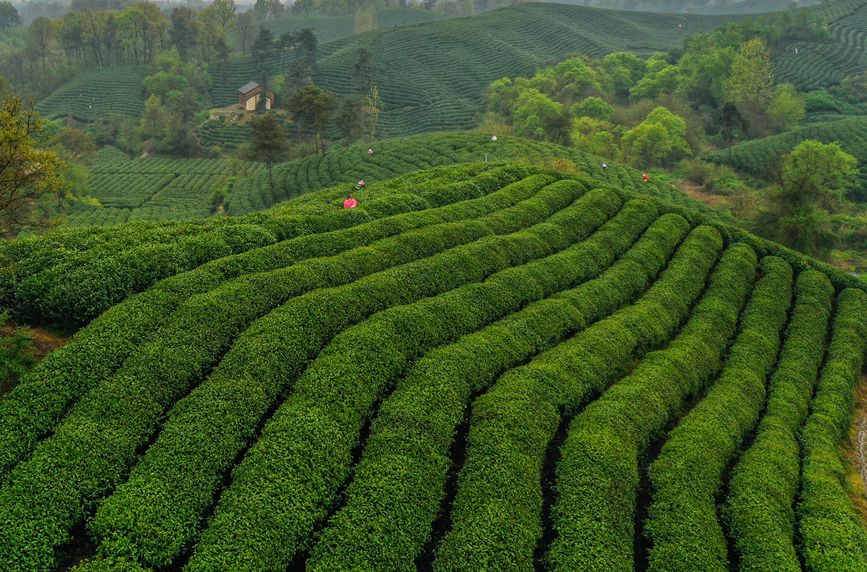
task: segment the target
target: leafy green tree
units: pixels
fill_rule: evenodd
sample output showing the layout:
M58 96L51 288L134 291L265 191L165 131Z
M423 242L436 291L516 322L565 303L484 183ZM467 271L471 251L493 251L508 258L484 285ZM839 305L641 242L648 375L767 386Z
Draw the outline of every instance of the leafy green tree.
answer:
M213 0L212 4L205 10L210 12L207 17L213 18L220 26L224 31L228 29L235 17L237 11L237 7L234 0Z
M158 95L152 94L147 98L141 120L141 131L143 136L147 138L157 138L162 136L166 129L167 117L167 112L164 107L161 99Z
M602 90L597 71L580 58L571 58L556 65L553 69L553 76L556 82L555 93L557 99L568 105L578 97L600 92Z
M753 38L742 45L739 52L734 58L725 87L727 99L737 105L740 112L747 120L752 132L757 135L765 130L765 113L775 95L774 82L770 52L761 38Z
M730 162L732 158L731 152L733 143L746 131L747 127L746 121L743 117L734 103L730 102L726 102L720 111L720 123L721 127L720 132L727 146Z
M0 31L7 31L13 27L17 26L21 23L19 14L16 8L11 2L5 0L0 3Z
M587 116L583 116L574 119L572 123L571 139L573 147L581 151L598 155L604 157L616 157L618 148L613 126L608 122Z
M373 84L373 76L375 68L371 60L369 51L365 48L359 48L358 53L358 58L353 67L353 71L352 75L353 81L361 93L368 93Z
M337 113L335 118L342 136L349 144L358 139L363 133L364 128L363 121L363 101L359 98L348 98L343 100Z
M271 75L271 60L275 50L273 34L270 30L260 25L257 35L252 44L251 53L256 63L259 84L260 83L266 90L268 81Z
M316 65L317 51L318 47L317 38L314 32L311 28L305 28L298 33L295 38L295 45L299 53L299 57L310 70L316 70Z
M514 130L519 135L542 140L552 137L554 128L563 115L562 105L535 89L524 90L518 97L514 107Z
M26 43L27 51L32 54L34 58L41 62L42 74L42 83L48 81L48 59L54 51L58 33L58 23L43 17L40 17L33 21L29 27L26 39Z
M314 85L307 85L290 96L287 107L291 114L294 121L300 125L305 131L313 133L314 148L317 153L324 152L324 148L322 136L335 108L335 98L331 93Z
M59 175L64 166L55 152L42 146L39 142L45 139L45 125L37 113L23 103L20 97L0 93L0 190L0 234L11 236L24 227L39 223L35 207L43 197L58 194L66 185Z
M79 129L67 126L60 130L55 138L56 143L61 147L58 153L64 161L88 163L92 160L96 153L97 148L95 143L91 137L85 132Z
M182 60L186 61L194 54L198 44L198 35L197 22L195 14L191 9L184 7L176 7L172 9L170 20L171 18L170 38L172 43L177 49Z
M245 56L250 45L252 28L254 23L254 15L252 10L248 10L237 15L235 23L236 23L236 29L241 47L242 53Z
M599 120L610 121L612 115L614 110L612 106L599 97L587 97L580 102L573 105L570 111L573 117L587 117Z
M647 69L646 62L629 52L615 52L607 55L603 58L601 68L605 75L603 81L612 92L620 99L628 98L630 89L643 77Z
M515 84L511 78L507 77L496 80L489 85L487 91L487 109L495 113L508 120L512 118L513 108L519 92Z
M691 149L685 137L687 128L685 120L663 107L657 107L649 113L644 121L624 134L622 141L625 155L643 164L660 165L664 166L683 157L691 155Z
M769 195L770 210L764 214L761 227L772 231L775 239L791 247L811 255L824 255L833 245L835 241L830 223L830 213L839 208L843 203L846 192L856 184L857 170L857 160L843 150L837 143L825 144L815 140L808 140L801 143L784 158L779 176L778 188Z
M768 106L767 110L767 114L770 124L775 130L782 131L804 118L806 114L805 104L793 85L789 84L781 84L776 87L775 94Z
M245 158L252 161L264 162L267 167L269 179L269 187L273 196L275 190L272 169L274 163L283 161L287 158L289 151L289 145L282 128L274 112L269 112L254 118L251 122L251 143L245 153Z
M649 73L637 82L630 90L630 97L634 99L651 99L662 95L674 93L677 91L683 79L683 76L678 66L666 64L662 67Z

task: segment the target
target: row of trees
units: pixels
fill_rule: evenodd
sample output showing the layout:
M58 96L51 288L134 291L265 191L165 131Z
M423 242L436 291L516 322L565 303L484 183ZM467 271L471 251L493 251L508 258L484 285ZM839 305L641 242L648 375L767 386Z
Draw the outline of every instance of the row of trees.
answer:
M519 135L577 146L586 151L606 156L618 156L647 165L666 165L702 147L705 137L716 137L729 146L743 136L761 136L781 131L801 119L805 113L804 103L793 87L787 84L777 85L774 81L769 50L762 39L756 37L746 41L736 50L728 48L710 49L703 43L693 44L700 53L689 49L680 57L659 53L645 60L626 52L612 52L596 63L576 57L539 71L531 78L504 78L491 83L488 93L489 120L507 122ZM670 140L648 118L653 109L662 106L677 113L685 124L680 141Z

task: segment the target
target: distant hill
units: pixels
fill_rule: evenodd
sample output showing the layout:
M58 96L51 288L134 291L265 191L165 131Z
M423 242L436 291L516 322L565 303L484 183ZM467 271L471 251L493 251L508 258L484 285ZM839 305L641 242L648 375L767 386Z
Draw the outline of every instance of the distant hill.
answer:
M257 24L269 30L277 37L286 32L295 32L308 28L313 29L317 37L318 42L322 44L333 42L353 35L363 30L358 29L355 13L335 16L307 16L295 14L289 15L265 20ZM439 21L448 17L440 13L414 8L388 7L375 10L375 27L384 28ZM229 43L233 49L240 51L240 44L237 32L233 29L229 34Z
M838 83L848 75L867 70L867 0L844 0L817 7L814 12L819 17L826 18L829 22L830 39L823 42L808 42L790 43L774 54L775 68L778 81L792 83L804 91Z
M350 79L359 48L369 49L375 66L374 83L379 87L384 106L380 129L383 135L396 136L429 131L466 129L473 125L475 115L482 111L484 90L490 82L506 75L529 75L539 67L576 55L601 56L612 51L627 50L646 55L655 51L676 48L690 34L711 29L734 18L730 16L691 16L684 27L682 16L615 11L569 5L529 3L512 6L475 16L419 25L375 30L320 47L318 70L315 75L316 82L343 97L357 92ZM215 73L213 98L218 105L228 105L235 101L237 87L255 76L254 63L248 58ZM288 60L274 64L275 71L288 64Z

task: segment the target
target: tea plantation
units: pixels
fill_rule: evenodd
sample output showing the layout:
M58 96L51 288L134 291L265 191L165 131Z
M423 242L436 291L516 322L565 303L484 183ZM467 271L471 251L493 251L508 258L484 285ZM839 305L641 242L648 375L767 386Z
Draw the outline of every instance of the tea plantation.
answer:
M867 292L848 277L783 248L691 211L628 191L628 182L587 173L571 175L514 163L481 163L428 169L359 190L360 208L341 209L345 188L313 192L263 212L232 218L66 230L2 245L4 305L22 316L83 326L66 346L50 354L0 400L0 570L288 570L470 570L727 570L732 559L753 570L863 570L867 562L867 533L851 510L837 442L847 432L853 392L867 347ZM154 176L173 167L154 164Z
M275 192L271 193L266 173L261 165L253 163L242 164L239 171L227 162L213 159L180 159L155 157L129 160L124 154L110 148L101 149L92 169L88 194L99 201L99 205L82 202L74 204L62 223L67 226L104 225L136 220L147 221L175 220L192 216L208 216L214 208L214 192L221 191L224 208L228 214L242 214L265 209L279 202L321 188L345 183L345 192L349 193L358 180L379 181L428 167L469 162L502 161L520 161L535 164L567 160L578 170L602 176L601 159L562 146L503 136L493 143L489 135L477 133L434 133L409 137L377 141L373 157L367 155L368 145L335 146L322 156L312 156L274 166ZM606 176L630 189L640 183L639 172L613 164ZM672 188L652 182L641 187L660 198L675 202L686 201L686 197Z

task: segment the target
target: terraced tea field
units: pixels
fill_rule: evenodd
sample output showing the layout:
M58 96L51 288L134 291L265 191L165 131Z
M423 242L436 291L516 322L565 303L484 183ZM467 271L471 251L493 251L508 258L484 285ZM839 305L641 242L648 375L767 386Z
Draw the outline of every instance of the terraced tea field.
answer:
M602 176L601 159L560 146L510 137L502 137L496 142L491 142L488 135L476 133L441 133L378 141L373 158L367 155L367 146L333 147L323 156L312 156L274 166L275 194L271 193L264 167L249 163L247 172L233 176L227 162L214 159L177 159L165 158L129 159L121 153L104 148L92 169L89 194L100 201L101 207L77 202L62 222L66 226L104 225L136 220L147 221L165 221L208 215L213 211L212 195L232 181L232 191L223 199L226 212L234 215L263 210L281 201L344 182L344 192L350 192L357 180L380 181L427 167L463 163L493 161L517 161L536 164L565 159L572 161L581 171ZM666 185L640 182L639 172L609 162L611 167L607 176L630 189L640 184L643 190L659 198L678 203L688 202L686 196ZM709 208L689 202L690 207L712 212Z
M720 151L708 157L711 161L728 163L741 170L763 178L772 178L776 172L781 157L792 150L802 141L809 139L816 139L826 143L838 142L844 150L859 159L862 171L867 177L867 115L807 125L778 135L746 142L733 146L730 160L728 151Z
M227 162L216 159L183 159L160 157L129 159L120 152L104 149L99 154L92 169L88 183L89 196L98 200L99 206L86 203L75 203L63 222L68 226L100 225L113 224L136 220L160 221L207 216L211 214L211 196L227 179ZM261 167L256 164L250 164L250 172L255 174Z
M125 65L105 68L86 68L76 73L71 80L65 83L37 105L37 111L42 115L49 118L60 117L71 117L78 120L88 122L114 114L140 118L144 105L144 91L142 82L148 72L146 66Z
M857 570L867 565L867 533L852 511L837 443L847 430L853 391L867 347L867 293L849 278L779 246L588 176L569 176L513 163L433 168L359 191L361 208L340 209L341 189L312 193L263 213L231 219L65 231L2 245L5 304L23 315L71 310L69 325L86 324L67 345L48 356L0 402L0 569L35 571L71 566L76 570L281 570L304 565L310 570L633 570L726 570L729 558L764 569ZM87 311L102 301L109 309L97 317Z
M816 16L827 19L831 36L827 42L803 42L789 45L782 53L775 55L775 69L778 81L792 83L802 90L809 90L838 83L848 75L867 70L867 0L850 0L842 2L836 2L815 9Z

